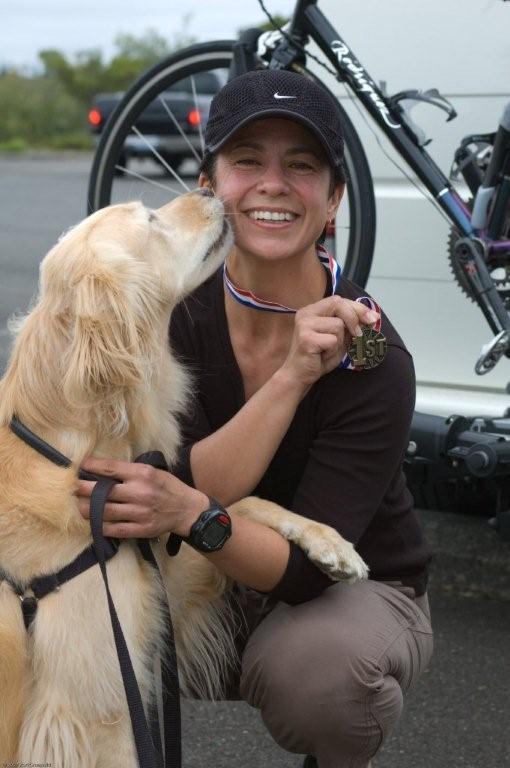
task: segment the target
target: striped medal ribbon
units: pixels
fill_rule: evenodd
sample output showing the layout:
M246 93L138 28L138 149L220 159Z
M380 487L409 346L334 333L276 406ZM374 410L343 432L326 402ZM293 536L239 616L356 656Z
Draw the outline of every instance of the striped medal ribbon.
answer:
M235 285L229 277L226 262L224 262L223 273L225 285L234 299L245 306L262 311L266 311L295 314L297 310L279 303L265 300L258 297L254 294ZM340 265L336 261L323 246L317 244L316 254L320 261L331 276L332 286L332 295L335 294L341 273Z
M355 300L362 303L379 314L379 320L371 327L362 328L364 335L357 340L353 340L349 352L345 354L339 366L342 369L360 371L379 364L384 357L386 350L386 341L380 332L381 324L381 308L371 297L363 296ZM232 281L228 273L225 261L223 268L223 276L225 285L232 297L242 305L261 311L266 311L293 314L297 313L295 309L279 303L262 299L251 292L241 288ZM317 257L331 276L331 295L335 295L341 274L341 267L323 245L316 245L316 251ZM364 340L368 337L368 333L375 340L374 344L378 343L379 354L375 363L370 365L366 364Z

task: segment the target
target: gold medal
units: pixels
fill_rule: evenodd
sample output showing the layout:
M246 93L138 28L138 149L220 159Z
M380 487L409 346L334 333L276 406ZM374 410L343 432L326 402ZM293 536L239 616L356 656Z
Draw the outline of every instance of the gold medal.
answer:
M380 332L375 330L369 326L362 326L362 336L353 338L348 353L354 366L365 370L375 368L384 360L387 350L387 341L385 336Z

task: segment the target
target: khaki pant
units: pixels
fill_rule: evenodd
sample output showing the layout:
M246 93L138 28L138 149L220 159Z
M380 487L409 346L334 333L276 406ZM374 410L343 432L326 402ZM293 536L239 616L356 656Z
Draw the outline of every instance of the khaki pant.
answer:
M273 607L256 593L241 590L242 606L250 633L242 653L239 688L240 697L259 710L269 733L282 748L294 753L315 755L320 768L366 768L400 717L403 707L403 697L427 668L432 654L433 640L427 596L414 599L414 591L395 582L385 583L370 580L353 585L338 583L325 590L318 598L294 607L279 603Z

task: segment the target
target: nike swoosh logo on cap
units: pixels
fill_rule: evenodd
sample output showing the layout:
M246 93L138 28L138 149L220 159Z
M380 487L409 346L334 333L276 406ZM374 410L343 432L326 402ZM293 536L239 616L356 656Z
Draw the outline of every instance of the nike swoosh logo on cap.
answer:
M274 98L277 99L296 99L297 97L298 96L292 95L280 95L277 91L274 95Z

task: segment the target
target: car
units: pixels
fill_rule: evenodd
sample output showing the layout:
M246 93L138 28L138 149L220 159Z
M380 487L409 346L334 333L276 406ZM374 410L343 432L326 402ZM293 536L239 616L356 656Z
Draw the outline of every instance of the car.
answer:
M224 83L224 73L213 71L198 73L193 77L193 81L188 77L174 84L143 111L135 126L139 133L134 132L127 137L117 165L117 172L121 174L126 172L129 163L132 158L150 158L164 168L166 162L176 173L184 161L190 158L195 160L202 155L202 145L201 130L206 124L212 99ZM121 102L124 96L123 91L113 93L100 93L95 96L88 113L88 122L97 144L110 116Z

